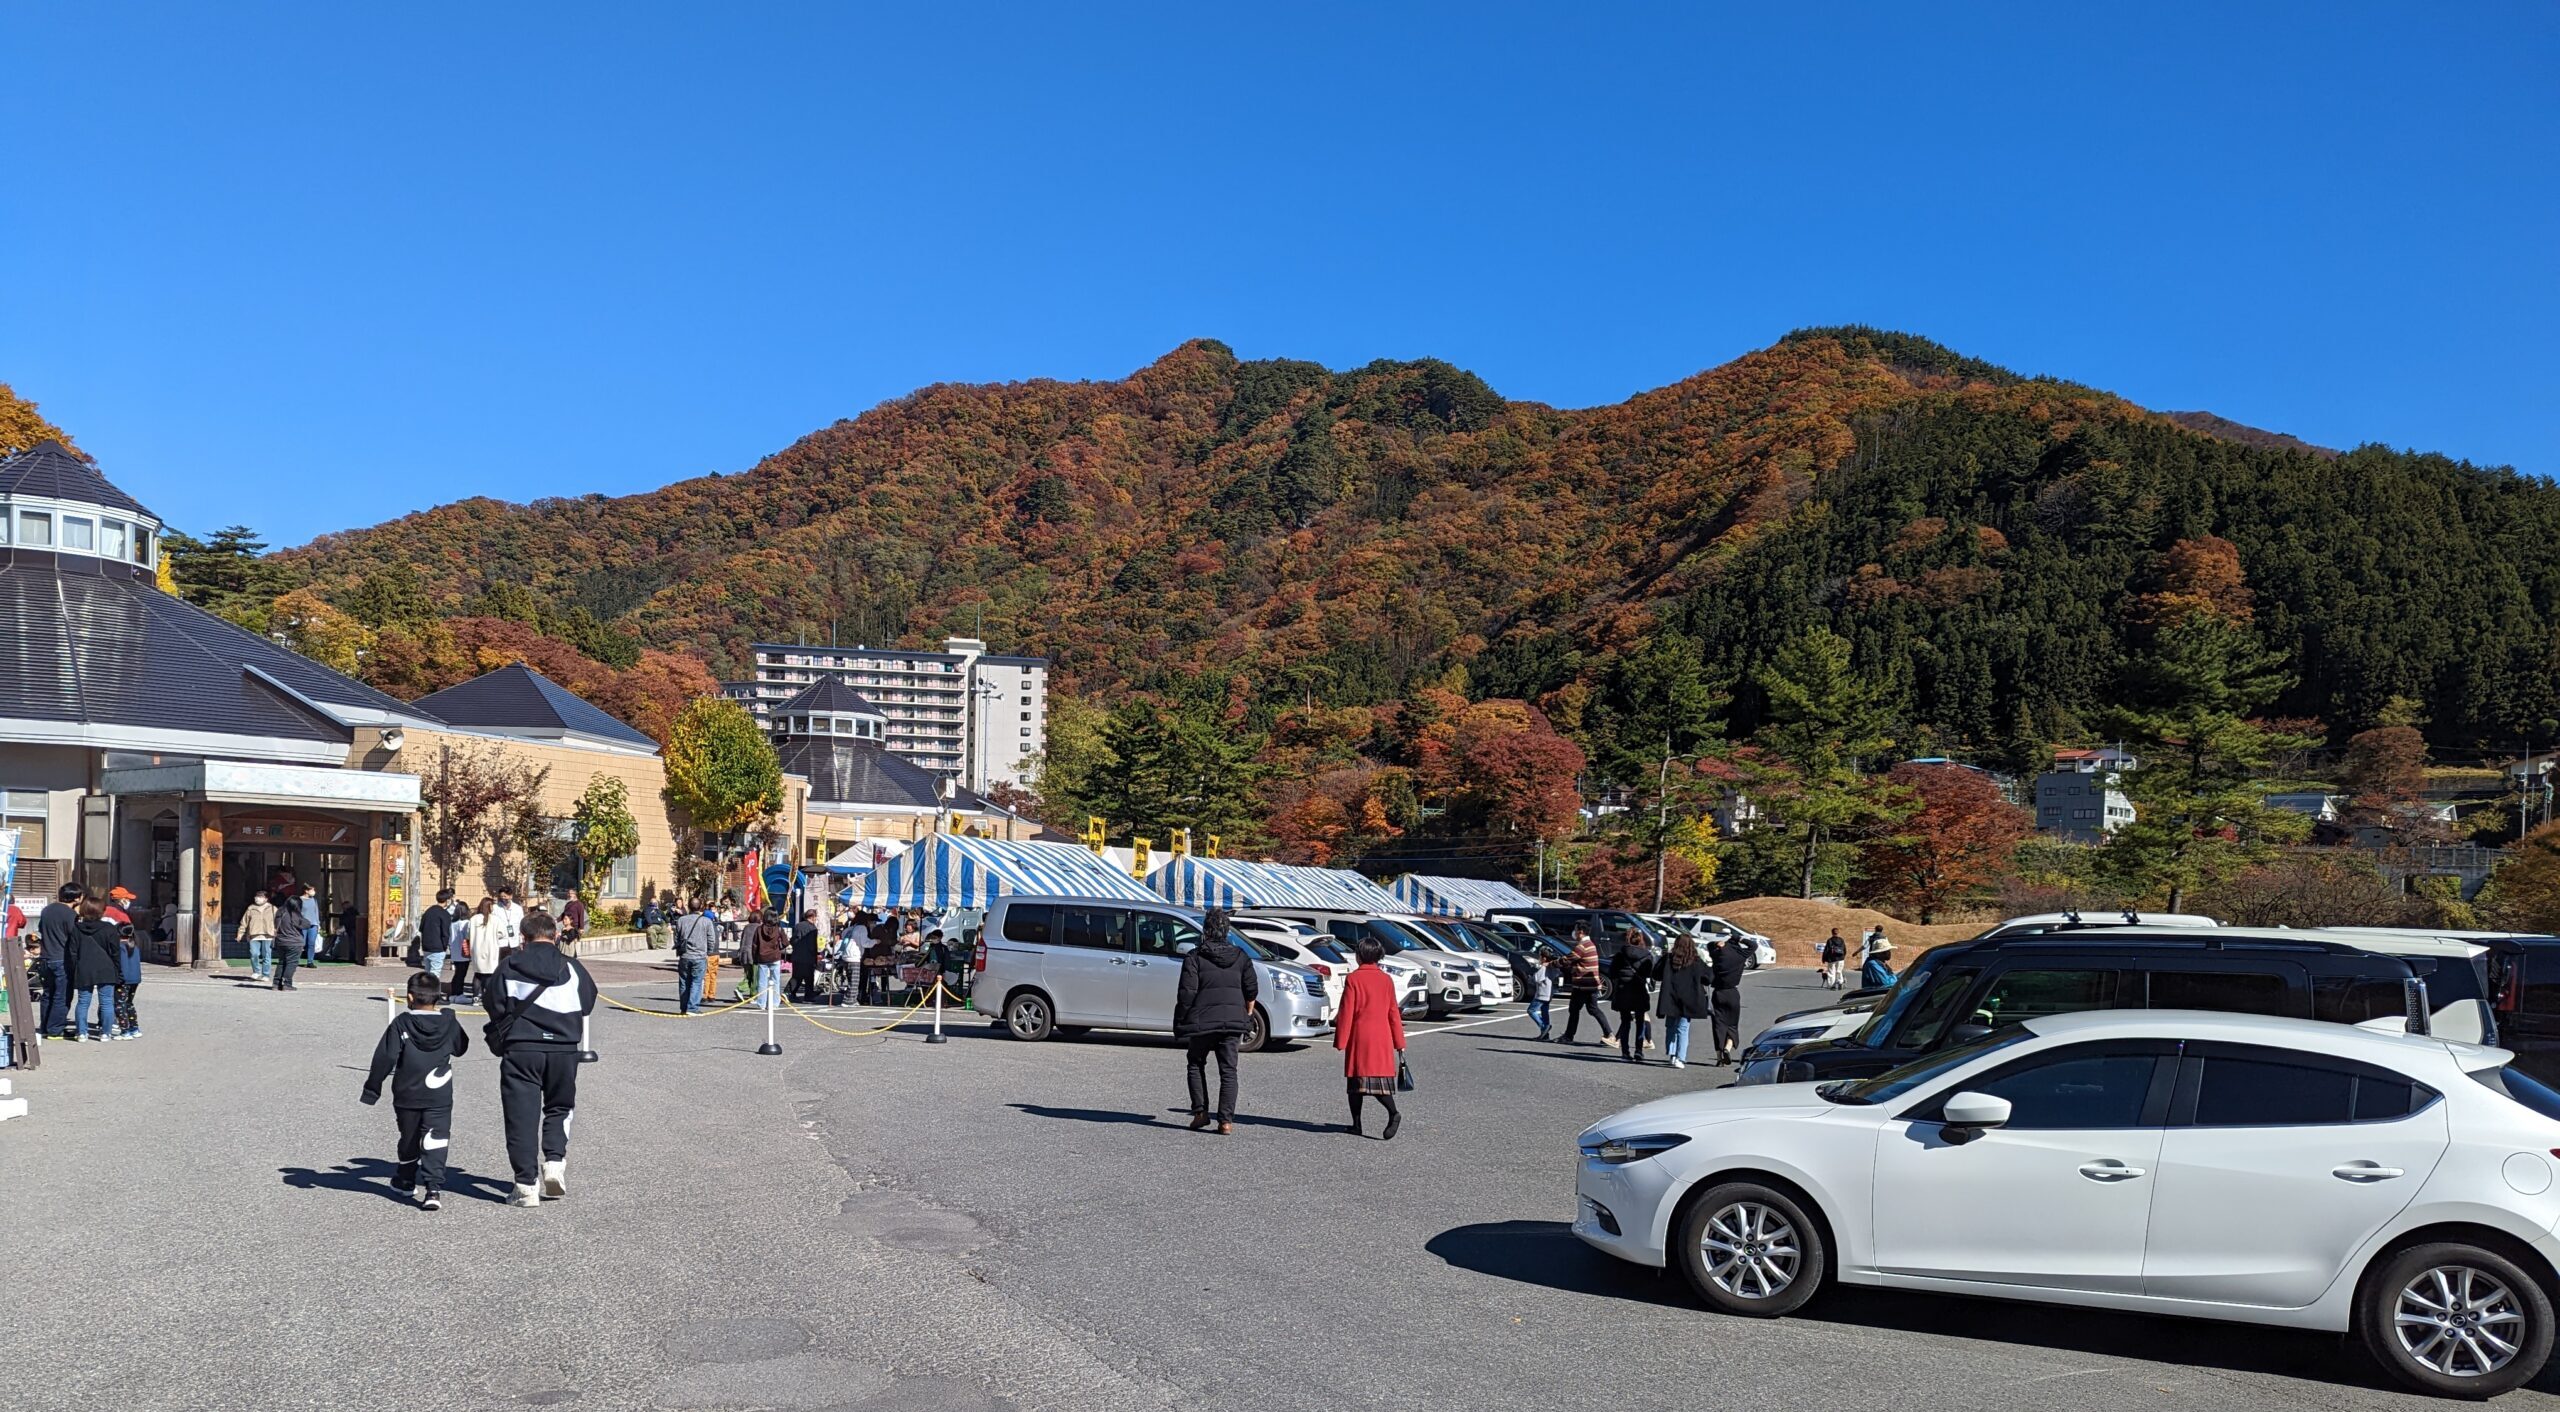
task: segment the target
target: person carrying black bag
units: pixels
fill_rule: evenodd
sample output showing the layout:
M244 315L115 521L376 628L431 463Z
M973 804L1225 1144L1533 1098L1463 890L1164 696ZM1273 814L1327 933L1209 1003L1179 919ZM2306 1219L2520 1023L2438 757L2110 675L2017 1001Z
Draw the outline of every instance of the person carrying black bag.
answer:
M523 918L520 944L507 952L491 977L484 1003L490 1015L483 1035L500 1061L500 1093L507 1149L516 1182L510 1203L525 1208L565 1196L565 1164L585 1020L598 1003L598 987L582 965L558 950L554 920L538 910Z
M1196 1131L1209 1126L1205 1063L1212 1053L1218 1058L1220 1078L1216 1121L1220 1135L1231 1134L1239 1087L1238 1058L1241 1037L1247 1032L1259 986L1255 962L1228 938L1232 911L1212 908L1204 917L1203 940L1182 961L1174 1018L1174 1035L1186 1041L1186 1073L1191 1109L1190 1127Z

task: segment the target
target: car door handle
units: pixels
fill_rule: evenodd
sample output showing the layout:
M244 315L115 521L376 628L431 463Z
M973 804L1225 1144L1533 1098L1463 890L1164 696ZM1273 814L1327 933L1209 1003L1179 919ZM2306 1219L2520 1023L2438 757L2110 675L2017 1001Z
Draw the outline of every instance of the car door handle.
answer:
M2399 1177L2405 1174L2402 1168L2384 1167L2365 1160L2342 1165L2333 1169L2332 1175L2341 1179L2358 1183L2370 1183Z
M2083 1176L2104 1183L2109 1183L2137 1178L2145 1176L2145 1169L2126 1165L2114 1159L2106 1159L2081 1165L2078 1170Z
M1110 964L1121 965L1125 965L1129 964L1124 958L1114 957L1110 959Z

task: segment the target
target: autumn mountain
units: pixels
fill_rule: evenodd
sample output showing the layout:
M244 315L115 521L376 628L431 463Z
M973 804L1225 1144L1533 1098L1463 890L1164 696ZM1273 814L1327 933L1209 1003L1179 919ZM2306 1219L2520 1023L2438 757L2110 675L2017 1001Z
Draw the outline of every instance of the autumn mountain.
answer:
M719 676L741 675L746 643L798 635L909 643L978 627L1003 649L1052 654L1071 690L1105 696L1207 668L1244 668L1255 699L1380 703L1428 681L1543 702L1567 729L1603 729L1614 685L1640 647L1674 641L1736 684L1735 730L1754 721L1748 668L1807 625L1834 626L1902 702L1906 742L2018 759L2076 731L2114 689L2119 606L2171 543L2211 533L2237 543L2269 643L2292 654L2299 680L2280 707L2343 732L2368 724L2392 695L2418 698L2441 742L2497 742L2555 713L2553 627L2560 614L2560 492L2539 480L2376 446L2330 454L2211 419L2209 435L2089 387L2013 374L1914 337L1855 328L1815 330L1617 405L1573 411L1505 399L1472 374L1438 361L1382 362L1343 372L1190 342L1121 381L930 387L820 430L737 475L703 477L632 497L458 502L285 552L280 563L351 614L488 615L504 599L522 622L582 622L613 641L698 655Z

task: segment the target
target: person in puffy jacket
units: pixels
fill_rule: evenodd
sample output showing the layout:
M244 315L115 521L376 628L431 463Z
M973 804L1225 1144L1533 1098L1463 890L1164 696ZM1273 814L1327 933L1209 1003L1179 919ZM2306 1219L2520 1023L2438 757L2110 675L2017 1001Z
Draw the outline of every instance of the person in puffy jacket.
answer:
M1575 1043L1582 1017L1587 1010L1598 1025L1602 1038L1595 1043L1604 1043L1612 1036L1612 1027L1599 1002L1602 972L1597 946L1585 926L1577 924L1570 955L1565 964L1565 988L1568 1004L1568 1019L1561 1042L1568 1045Z
M483 1000L489 1016L483 1035L500 1061L500 1093L508 1153L516 1182L510 1204L528 1207L565 1196L565 1164L585 1020L599 1002L596 984L584 967L556 947L554 921L537 911L524 917L520 945L509 949L499 962Z
M264 890L255 893L252 902L241 916L239 934L246 944L253 978L262 980L271 979L274 968L274 954L280 918L278 910Z
M1229 939L1231 911L1213 908L1204 918L1203 939L1183 960L1174 1015L1174 1034L1186 1042L1186 1072L1191 1108L1190 1127L1196 1131L1209 1125L1205 1064L1212 1052L1218 1057L1220 1079L1216 1122L1220 1134L1231 1134L1239 1087L1238 1059L1240 1040L1248 1031L1259 984L1255 961Z
M1660 975L1657 1014L1666 1021L1666 1052L1671 1068L1685 1068L1692 1022L1711 1017L1713 965L1701 954L1694 938L1684 935L1675 942Z
M134 928L129 923L119 928L118 946L119 980L114 992L115 1005L120 1039L139 1039L138 1016L136 1001L138 988L142 981L142 954Z
M390 1022L377 1044L362 1092L363 1103L376 1104L387 1081L391 1088L398 1132L394 1189L414 1196L423 1210L439 1210L451 1129L454 1061L469 1050L469 1037L452 1010L443 1006L444 988L436 976L423 970L409 977L407 1011Z
M115 995L121 981L122 969L119 954L119 925L104 917L104 908L97 896L84 896L78 904L76 925L71 938L67 969L72 1003L65 1038L107 1041L117 1038ZM89 1029L93 1002L95 1030Z

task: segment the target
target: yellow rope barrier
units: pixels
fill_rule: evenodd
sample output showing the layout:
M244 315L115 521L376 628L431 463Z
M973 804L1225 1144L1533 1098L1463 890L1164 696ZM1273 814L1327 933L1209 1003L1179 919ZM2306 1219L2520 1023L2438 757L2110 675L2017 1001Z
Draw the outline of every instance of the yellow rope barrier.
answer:
M937 991L947 995L938 981L934 987L918 1000L898 1019L880 1028L862 1031L847 1031L830 1026L803 1011L785 996L781 1003L802 1019L830 1033L845 1037L871 1037L886 1033L908 1022L929 1002Z
M600 993L598 999L604 1003L629 1012L668 1018L702 1018L737 1009L750 1003L751 998L744 998L721 1007L688 1013L679 1011L672 1012L630 1005Z

